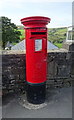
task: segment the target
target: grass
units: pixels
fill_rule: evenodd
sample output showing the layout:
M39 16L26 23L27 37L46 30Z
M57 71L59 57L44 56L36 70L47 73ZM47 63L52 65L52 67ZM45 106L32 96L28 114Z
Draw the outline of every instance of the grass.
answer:
M53 42L54 43L58 43L57 46L59 45L60 48L61 46L61 44L60 43L64 41L66 38L66 36L67 28L63 27L65 28L53 28L49 29L48 36L49 41Z
M25 34L24 29L19 29L18 31L22 32L21 33L20 39L24 39L25 38Z
M62 43L54 43L54 46L55 44L58 48L62 48Z
M12 45L16 45L18 43L13 42Z

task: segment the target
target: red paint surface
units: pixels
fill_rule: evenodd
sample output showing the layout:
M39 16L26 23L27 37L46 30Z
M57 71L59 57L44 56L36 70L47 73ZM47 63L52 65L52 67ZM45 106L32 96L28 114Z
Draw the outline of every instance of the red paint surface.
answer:
M40 83L45 82L47 78L46 79L47 75L47 30L46 26L48 23L49 21L50 23L50 18L37 16L35 17L29 17L22 19L21 20L22 24L25 26L26 34L26 74L27 82L34 83ZM38 51L35 50L35 40L37 40L40 39L42 40L42 50Z

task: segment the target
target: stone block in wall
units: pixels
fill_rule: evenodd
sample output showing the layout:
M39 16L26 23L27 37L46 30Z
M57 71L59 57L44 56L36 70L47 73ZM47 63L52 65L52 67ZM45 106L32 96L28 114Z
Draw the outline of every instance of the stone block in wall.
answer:
M59 65L57 69L58 73L57 71L57 77L63 77L61 78L67 77L65 78L70 77L70 66L66 65L60 65L60 67Z
M58 78L58 77L61 78L66 78L70 77L71 71L71 53L65 52L55 52L57 53L53 52L52 53L48 53L48 67L47 72L48 70L47 79Z

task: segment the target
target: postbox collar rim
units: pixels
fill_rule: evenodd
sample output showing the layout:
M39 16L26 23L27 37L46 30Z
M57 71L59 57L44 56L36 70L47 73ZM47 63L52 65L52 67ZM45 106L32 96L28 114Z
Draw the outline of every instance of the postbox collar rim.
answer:
M42 16L33 16L29 17L23 18L22 17L21 22L25 22L29 21L27 22L32 21L37 21L41 20L42 21L46 21L50 22L52 20L50 18Z

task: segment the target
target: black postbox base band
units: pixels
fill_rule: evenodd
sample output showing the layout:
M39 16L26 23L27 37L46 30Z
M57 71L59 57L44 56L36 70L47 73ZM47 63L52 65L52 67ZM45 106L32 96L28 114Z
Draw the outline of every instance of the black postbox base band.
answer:
M27 82L27 92L26 90L27 100L28 102L34 104L40 104L45 102L46 90L46 83L45 82L41 84L42 83L38 84L32 84L31 82L31 84Z

